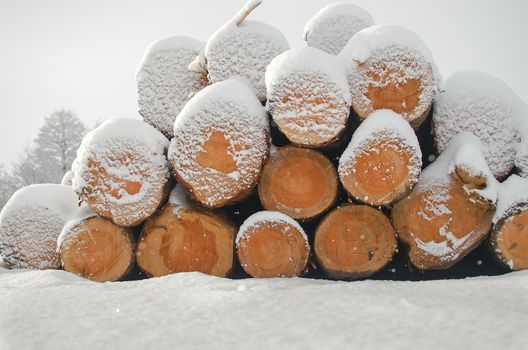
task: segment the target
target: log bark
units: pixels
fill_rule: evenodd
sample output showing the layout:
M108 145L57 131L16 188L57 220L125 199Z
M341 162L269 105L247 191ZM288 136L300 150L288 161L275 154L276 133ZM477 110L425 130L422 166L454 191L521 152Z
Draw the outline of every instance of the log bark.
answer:
M191 206L186 206L169 203L145 222L138 244L136 260L139 267L148 277L156 277L179 272L198 272L221 277L227 277L232 271L234 251L234 241L236 229L232 223L220 216Z
M378 206L389 205L405 196L410 191L417 181L420 173L422 164L420 148L416 137L411 127L402 117L389 111L376 111L358 127L350 143L340 159L339 164L340 179L346 191L357 200L369 205Z
M312 219L329 209L336 200L338 189L337 171L331 161L325 156L317 151L291 146L286 146L271 154L263 169L258 187L258 192L262 205L266 210L277 211L284 213L295 219L302 220Z
M491 250L498 262L514 271L528 269L528 210L525 204L520 204L510 210L508 215L504 217L493 226L490 236L490 240Z
M237 254L242 267L252 277L261 278L284 277L297 277L305 272L310 252L310 248L306 237L301 227L292 219L282 213L263 211L249 217L240 228L237 238Z
M68 228L60 235L65 235L59 247L62 266L67 271L88 279L99 282L114 281L122 279L131 271L134 265L134 259L135 241L131 230L117 226L107 219L100 217L90 217Z
M364 205L347 205L337 208L330 212L322 221L316 229L314 247L317 260L328 276L335 279L355 279L370 276L383 268L392 258L397 246L394 230L389 220L380 210Z

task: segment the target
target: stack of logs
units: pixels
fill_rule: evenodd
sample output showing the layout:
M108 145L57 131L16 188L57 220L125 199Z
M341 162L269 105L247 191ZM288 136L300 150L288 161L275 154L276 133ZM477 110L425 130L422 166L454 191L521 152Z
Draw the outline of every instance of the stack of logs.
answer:
M212 36L206 46L190 38L173 37L151 45L138 71L139 105L144 121L122 119L105 122L85 137L70 175L64 181L74 189L83 207L60 210L54 227L39 219L31 227L58 245L34 241L16 219L33 192L40 192L42 188L24 188L29 195L15 195L0 216L0 251L8 267L61 268L96 281L113 281L125 278L135 265L149 278L190 270L227 278L238 263L252 277L295 277L318 265L330 279L363 279L381 270L391 261L401 241L407 249L410 262L421 270L450 268L489 237L490 252L503 264L514 270L528 268L528 203L514 194L528 188L525 180L515 175L499 184L513 170L515 156L496 143L513 144L518 136L508 139L511 115L504 99L484 99L492 93L479 84L462 96L455 94L458 80L478 82L455 75L442 93L439 76L430 52L415 34L396 25L373 25L362 9L342 4L323 9L308 25L305 33L309 47L289 50L281 33L271 27L244 20L261 1L251 1L239 14ZM26 217L65 205L48 196L38 208L25 211ZM356 27L343 42L329 23ZM326 29L329 43L342 42L339 48L326 49L316 46ZM501 114L477 106L493 100ZM240 208L250 215L238 226Z

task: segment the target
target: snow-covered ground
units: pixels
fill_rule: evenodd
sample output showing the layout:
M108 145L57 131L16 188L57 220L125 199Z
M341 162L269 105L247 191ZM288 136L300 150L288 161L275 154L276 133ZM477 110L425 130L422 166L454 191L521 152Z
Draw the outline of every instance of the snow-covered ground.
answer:
M352 349L524 349L528 343L528 272L511 273L504 276L418 282L373 281L343 282L303 279L261 279L229 280L192 273L180 274L140 281L101 284L84 280L63 271L4 270L0 268L0 349L184 349L188 348L269 349L345 348Z

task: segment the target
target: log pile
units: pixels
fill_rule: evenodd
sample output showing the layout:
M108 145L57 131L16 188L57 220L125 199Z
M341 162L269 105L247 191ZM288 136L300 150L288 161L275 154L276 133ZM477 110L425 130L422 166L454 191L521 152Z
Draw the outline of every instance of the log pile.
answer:
M443 87L432 53L415 33L396 25L376 25L367 11L343 4L328 6L309 21L304 32L308 47L290 49L281 32L271 26L247 19L262 1L252 0L203 44L193 39L175 36L155 42L148 49L137 72L139 111L144 120L120 119L107 121L85 136L71 171L64 177L63 185L36 185L18 190L0 213L0 254L9 268L63 269L94 281L115 281L140 276L157 277L180 272L199 272L220 277L251 276L256 278L322 276L334 279L376 278L396 269L445 270L445 277L476 249L484 249L506 270L528 269L528 186L525 144L528 129L521 120L526 109L514 92L497 79L475 71L454 74Z

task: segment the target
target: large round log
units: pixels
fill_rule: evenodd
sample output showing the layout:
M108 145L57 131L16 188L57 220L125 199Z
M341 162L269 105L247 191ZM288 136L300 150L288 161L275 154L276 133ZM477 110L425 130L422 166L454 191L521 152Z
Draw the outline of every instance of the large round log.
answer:
M240 227L236 240L237 253L242 267L249 275L259 278L282 277L297 277L306 271L310 250L307 237L300 225L294 220L286 215L278 212L263 211L252 215Z
M317 151L290 146L286 146L272 153L262 172L258 187L259 196L262 204L266 210L282 212L295 219L304 220L316 217L331 207L336 200L338 189L337 171L331 161L325 156Z
M339 55L347 68L348 78L352 96L352 106L360 119L366 119L374 110L385 109L390 109L404 117L414 128L418 128L427 117L437 90L440 78L430 51L416 34L400 26L389 24L383 24L367 28L355 34L348 42Z
M5 264L9 268L60 269L60 259L56 249L57 238L60 234L64 225L77 210L77 199L75 193L70 186L50 184L38 184L24 187L15 192L5 205L0 214L0 254Z
M119 226L128 227L140 224L156 210L167 196L170 187L168 166L165 154L169 143L165 136L153 127L142 121L133 119L117 119L106 121L85 136L79 149L77 157L73 165L73 186L81 201L86 202L91 209L101 216L109 219Z
M280 131L293 143L301 146L312 147L321 147L337 141L344 131L348 120L351 101L350 93L344 69L336 57L318 49L308 47L297 49L291 49L274 58L266 70L267 108Z
M409 195L394 205L391 213L392 221L400 239L409 246L409 257L412 264L421 269L447 269L459 261L482 242L488 235L491 225L497 193L497 184L484 159L482 151L483 146L473 134L463 133L453 139L446 151L422 172L417 185Z
M288 42L279 30L263 22L247 20L247 18L257 6L261 4L262 0L251 0L230 20L213 34L208 40L204 52L196 57L190 68L195 71L206 73L211 83L218 83L236 76L239 76L247 80L260 101L266 101L266 89L264 83L264 76L266 68L272 59L289 48Z
M145 222L138 244L136 259L138 265L145 274L150 277L156 277L181 272L200 272L221 277L227 277L232 270L234 253L235 226L222 216L204 210L190 204L184 197L183 189L178 185L172 192L168 204Z
M319 263L329 277L336 279L353 279L367 277L382 269L392 258L397 246L394 230L389 220L380 210L364 205L344 205L333 210L323 219L316 230L314 246L316 256Z
M239 201L248 195L256 185L263 165L269 154L269 124L265 110L250 88L242 79L235 78L210 85L195 95L183 109L175 123L175 135L171 142L168 156L178 182L183 185L194 199L208 208L216 208Z
M146 51L136 74L139 112L144 120L155 127L170 139L173 135L173 127L175 119L189 98L208 84L207 76L202 72L195 72L188 69L189 65L204 48L204 43L188 37L173 36L156 41L151 44Z
M103 282L120 280L126 277L134 266L134 260L135 240L130 229L119 227L107 219L96 216L91 216L83 219L67 223L58 240L58 244L62 266L64 270L94 281Z
M412 128L400 115L388 110L381 110L375 112L356 129L351 141L340 158L339 163L339 171L340 179L346 191L357 200L375 206L389 205L405 196L415 184L421 171L422 157L418 140Z

